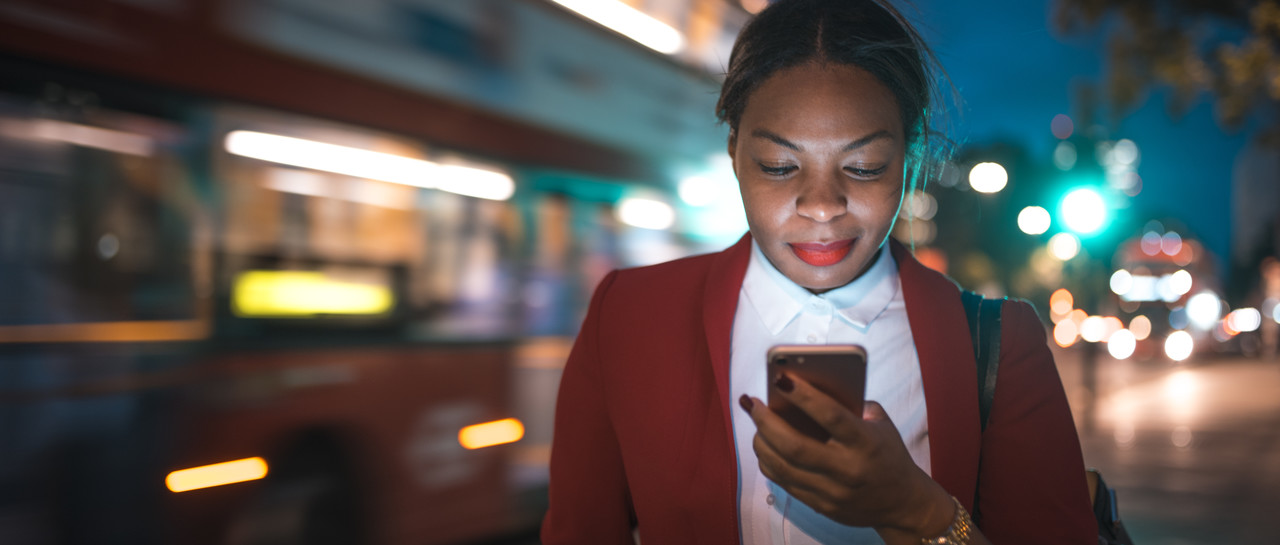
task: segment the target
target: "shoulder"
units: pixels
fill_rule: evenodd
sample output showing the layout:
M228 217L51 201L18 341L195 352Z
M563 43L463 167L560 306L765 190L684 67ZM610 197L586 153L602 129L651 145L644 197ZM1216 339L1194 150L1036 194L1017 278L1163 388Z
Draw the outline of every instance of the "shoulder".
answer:
M618 276L616 281L625 285L638 287L651 286L656 282L661 282L675 284L687 284L705 278L715 259L721 252L691 256L653 265L617 270Z
M596 297L602 305L611 307L621 304L625 305L640 302L650 304L656 304L665 301L686 301L701 291L705 283L716 254L706 254L688 257L653 265L615 270L602 281L596 292Z
M1012 341L1030 341L1047 349L1046 327L1034 305L1027 300L1015 298L1009 298L1004 301L1002 308L1002 336L1007 337Z

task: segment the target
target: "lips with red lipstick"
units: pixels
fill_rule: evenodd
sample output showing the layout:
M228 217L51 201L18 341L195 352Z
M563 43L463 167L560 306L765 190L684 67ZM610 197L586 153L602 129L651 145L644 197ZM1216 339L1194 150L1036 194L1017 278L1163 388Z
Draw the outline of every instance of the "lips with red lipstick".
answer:
M856 239L845 239L826 243L810 242L793 242L789 244L793 252L799 259L812 266L824 267L836 264L847 256Z

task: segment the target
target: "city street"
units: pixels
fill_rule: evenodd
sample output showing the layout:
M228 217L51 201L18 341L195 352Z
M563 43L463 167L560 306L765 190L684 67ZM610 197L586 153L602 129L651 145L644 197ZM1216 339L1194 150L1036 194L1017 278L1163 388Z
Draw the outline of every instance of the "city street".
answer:
M1208 356L1177 364L1162 359L1145 362L1115 361L1102 351L1097 360L1096 395L1088 394L1080 349L1059 350L1058 363L1081 436L1086 464L1099 469L1117 492L1122 519L1138 544L1272 544L1280 542L1280 429L1280 361L1232 356Z

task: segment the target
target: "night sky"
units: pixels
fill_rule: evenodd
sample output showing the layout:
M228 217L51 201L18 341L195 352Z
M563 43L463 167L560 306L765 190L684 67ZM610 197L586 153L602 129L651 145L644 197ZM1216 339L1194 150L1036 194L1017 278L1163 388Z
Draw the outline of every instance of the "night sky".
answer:
M963 98L963 115L954 120L954 136L975 146L997 140L1016 141L1049 163L1056 140L1050 132L1050 122L1057 113L1079 116L1072 99L1072 82L1079 78L1101 81L1104 76L1106 36L1099 30L1090 35L1059 36L1050 26L1051 3L1004 0L983 2L978 10L973 3L944 0L915 0L916 9L907 8L907 16L917 22ZM1144 181L1144 190L1133 199L1131 212L1151 217L1172 216L1179 218L1218 255L1219 265L1225 265L1230 256L1232 167L1240 151L1250 143L1245 131L1224 132L1214 120L1212 104L1204 97L1187 115L1175 120L1167 113L1163 92L1155 92L1141 108L1108 128L1111 139L1130 138L1141 148L1141 163L1138 170Z

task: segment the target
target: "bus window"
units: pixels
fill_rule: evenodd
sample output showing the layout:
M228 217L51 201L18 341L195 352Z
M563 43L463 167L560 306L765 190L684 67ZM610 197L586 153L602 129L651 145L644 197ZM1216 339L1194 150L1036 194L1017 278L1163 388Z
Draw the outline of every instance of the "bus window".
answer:
M0 277L6 287L0 311L0 342L54 342L184 340L203 338L208 330L202 306L207 280L198 270L208 255L201 236L207 235L207 218L177 151L185 144L183 131L169 122L88 105L72 106L66 92L53 87L37 100L0 95L0 181Z

